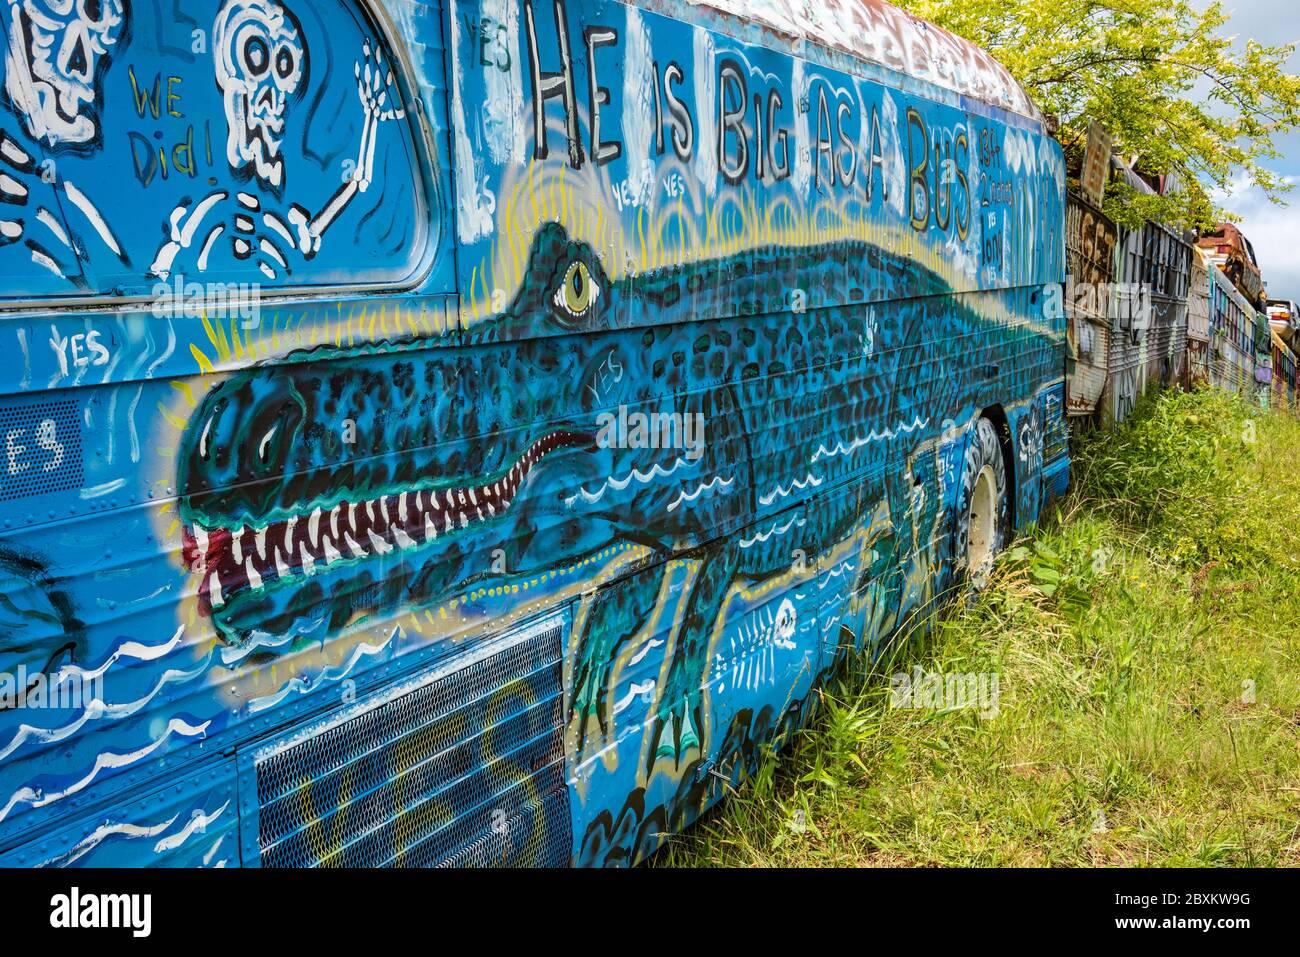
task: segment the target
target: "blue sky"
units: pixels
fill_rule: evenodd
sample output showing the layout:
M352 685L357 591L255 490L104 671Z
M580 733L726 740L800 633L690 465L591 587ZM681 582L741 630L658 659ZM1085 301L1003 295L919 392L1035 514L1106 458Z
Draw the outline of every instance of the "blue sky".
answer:
M1300 132L1293 132L1276 143L1283 157L1264 164L1297 182L1295 190L1286 196L1287 207L1274 205L1257 189L1240 179L1228 192L1214 197L1220 204L1243 217L1240 227L1255 247L1270 298L1289 298L1300 301ZM1224 6L1233 13L1223 32L1235 36L1239 44L1250 38L1273 46L1300 41L1300 0L1225 0ZM1300 71L1300 53L1296 53L1288 65L1291 72Z

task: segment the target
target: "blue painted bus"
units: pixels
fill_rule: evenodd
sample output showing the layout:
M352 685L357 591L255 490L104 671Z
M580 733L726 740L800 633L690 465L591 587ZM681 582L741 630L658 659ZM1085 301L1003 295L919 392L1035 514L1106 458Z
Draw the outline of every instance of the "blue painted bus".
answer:
M615 865L639 862L699 816L810 716L818 685L849 655L868 654L984 566L1066 483L1063 160L1023 89L982 51L877 0L692 4L686 0L12 0L0 13L7 39L0 151L0 459L0 865L234 866Z

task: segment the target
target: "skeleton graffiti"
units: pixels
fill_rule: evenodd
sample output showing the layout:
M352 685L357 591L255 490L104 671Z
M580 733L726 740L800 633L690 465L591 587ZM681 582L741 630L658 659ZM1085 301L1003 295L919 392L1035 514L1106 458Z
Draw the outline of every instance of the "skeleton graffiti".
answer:
M9 32L5 61L5 90L15 109L22 115L29 135L50 146L93 143L99 137L98 110L101 78L125 29L127 11L126 0L9 0L8 24Z
M89 3L78 0L10 0L3 16L8 38L5 56L5 92L14 112L0 127L0 244L0 283L14 282L34 268L39 278L23 285L32 292L56 292L85 287L80 261L104 251L128 265L129 261L121 245L96 205L73 180L61 175L53 157L69 152L96 153L103 143L99 112L104 74L126 31L126 0Z
M363 118L360 140L352 172L317 212L295 201L276 209L287 182L282 145L292 119L289 109L309 68L308 53L293 15L275 0L229 0L219 11L213 31L216 83L222 92L227 124L227 159L236 174L252 173L261 189L257 192L235 191L217 190L194 202L178 205L169 216L170 234L152 262L151 273L164 280L175 270L205 273L218 242L238 261L250 260L269 281L291 274L295 257L312 258L319 251L322 237L356 195L366 192L373 178L376 141L381 123L405 116L391 70L367 38L354 71L359 105ZM177 260L187 251L196 255L189 270Z

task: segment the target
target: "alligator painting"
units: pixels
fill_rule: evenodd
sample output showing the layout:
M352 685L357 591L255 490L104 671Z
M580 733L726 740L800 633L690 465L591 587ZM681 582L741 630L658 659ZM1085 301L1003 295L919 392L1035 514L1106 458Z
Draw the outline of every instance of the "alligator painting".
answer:
M611 280L590 247L549 223L533 237L527 277L507 310L470 328L462 348L418 348L419 342L314 350L239 372L209 391L184 435L180 464L186 564L201 577L200 604L226 642L240 645L271 635L297 634L308 642L407 607L428 607L491 577L547 569L622 541L647 546L661 572L668 557L700 557L658 714L652 757L680 757L699 743L702 657L724 597L736 581L755 582L788 569L796 555L816 555L847 536L867 504L890 497L893 515L906 515L909 480L888 481L886 467L938 431L937 410L977 409L985 398L979 382L964 380L919 347L939 330L992 361L1024 328L983 318L918 263L860 243L774 249ZM641 574L632 588L604 590L587 616L572 679L571 709L581 724L608 722L608 668L619 648L647 618L662 585L660 576ZM630 413L669 425L699 416L704 438L697 449L608 439L597 424ZM808 308L781 322L751 323L743 311L790 277L786 264L802 262ZM744 543L731 533L796 508L815 495L826 501L787 535ZM858 302L827 304L824 289L849 288ZM505 554L508 572L493 572L485 556ZM654 327L624 328L637 315L654 315ZM848 485L858 494L828 498L827 492ZM906 305L867 302L906 295ZM693 314L735 317L692 322Z

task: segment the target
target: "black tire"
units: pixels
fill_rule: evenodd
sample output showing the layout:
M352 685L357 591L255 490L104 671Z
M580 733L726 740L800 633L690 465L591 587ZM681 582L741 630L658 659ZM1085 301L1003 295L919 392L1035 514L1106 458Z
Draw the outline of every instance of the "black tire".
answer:
M953 559L958 580L966 582L978 589L986 582L989 566L1006 545L1010 525L1008 487L1005 458L995 425L988 418L979 418L965 453L955 520ZM976 537L972 549L972 535ZM982 476L987 485L981 483Z

